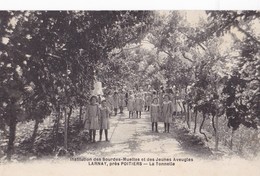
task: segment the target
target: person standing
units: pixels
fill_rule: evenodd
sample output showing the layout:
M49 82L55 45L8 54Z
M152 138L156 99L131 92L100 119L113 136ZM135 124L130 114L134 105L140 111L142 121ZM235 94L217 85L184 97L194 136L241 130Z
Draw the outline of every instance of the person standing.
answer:
M138 97L135 99L135 105L136 115L138 119L138 115L139 113L139 118L141 118L141 112L143 111L144 101L142 98L142 95L140 94L135 95Z
M114 92L113 99L113 104L115 116L117 115L117 113L119 106L119 97L117 92Z
M176 99L175 94L172 88L171 88L169 92L170 100L172 101L173 109L173 116L176 116L177 112L175 111L177 110L176 105Z
M127 108L129 112L129 118L132 116L133 119L134 107L134 96L132 95L130 95L128 99Z
M153 90L151 96L152 101L154 98L158 98L158 96L157 91Z
M121 91L118 96L119 98L118 102L119 100L119 108L120 112L118 113L122 114L123 112L123 110L125 106L125 93L124 95L123 91Z
M152 130L153 132L155 127L155 132L159 133L158 132L158 118L160 114L160 107L158 102L158 98L155 98L152 100L150 112L152 125Z
M136 107L137 105L136 104L137 94L134 92L132 96L133 96L133 116L131 117L136 118L137 118L136 112L135 114L134 111L135 113L137 108Z
M125 97L125 103L127 107L128 104L128 100L129 94L126 90Z
M176 116L177 114L177 107L176 96L176 92L174 88L176 87L174 87L170 90L172 90L171 98L172 96L171 100L173 105L173 116Z
M101 96L102 95L98 94L97 99L98 104L101 104Z
M170 97L169 95L165 95L164 98L164 100L162 106L162 116L164 120L164 130L165 134L167 131L169 134L170 123L172 123L172 120L173 116L172 118L173 110L173 104L171 100L170 102Z
M162 86L160 91L158 93L159 99L159 103L161 107L162 105L164 100L163 99L165 92L163 86Z
M148 92L144 92L144 111L148 110L147 109L147 96Z
M102 138L102 134L104 129L106 141L109 141L108 138L109 121L110 115L111 113L109 107L107 107L107 103L106 100L102 100L101 102L100 113L100 139L99 139L101 142Z
M112 97L111 92L107 92L109 93L105 96L107 106L112 112L114 108L113 107L113 95Z
M97 103L97 101L98 101L96 96L92 96L90 99L90 105L88 105L86 110L84 124L85 129L89 129L90 137L90 141L95 142L96 130L100 129L99 128L99 117L100 119L99 111L99 107Z
M145 99L146 102L146 106L148 112L150 110L150 108L152 101L152 96L150 92L149 91L146 95L146 101Z

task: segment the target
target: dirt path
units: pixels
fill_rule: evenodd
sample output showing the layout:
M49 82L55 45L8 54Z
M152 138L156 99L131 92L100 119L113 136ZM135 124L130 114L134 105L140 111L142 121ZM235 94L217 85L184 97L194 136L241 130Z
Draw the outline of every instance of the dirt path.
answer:
M163 123L159 123L158 129L160 133L155 133L151 131L151 125L149 116L149 112L143 112L142 118L134 119L129 119L126 110L125 114L121 114L117 116L113 116L110 120L110 126L109 135L110 141L108 142L103 141L89 144L85 146L87 147L78 155L84 157L90 157L94 156L101 157L150 157L191 157L191 153L184 150L179 141L176 130L172 129L170 133L163 133L164 128ZM99 135L97 135L97 139L99 139Z

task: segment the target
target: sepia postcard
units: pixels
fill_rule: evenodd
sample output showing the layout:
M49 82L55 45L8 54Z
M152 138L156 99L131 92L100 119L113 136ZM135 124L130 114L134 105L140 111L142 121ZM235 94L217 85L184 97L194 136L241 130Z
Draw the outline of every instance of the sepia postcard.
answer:
M0 176L23 175L29 176L52 175L168 175L222 175L237 176L241 175L254 176L260 174L260 132L260 10L189 10L172 8L166 10L112 9L74 10L55 9L49 10L0 10Z

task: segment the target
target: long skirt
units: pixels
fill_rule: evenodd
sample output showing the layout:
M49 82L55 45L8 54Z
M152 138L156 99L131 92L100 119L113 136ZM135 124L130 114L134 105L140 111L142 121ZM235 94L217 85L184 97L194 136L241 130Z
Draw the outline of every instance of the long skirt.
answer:
M100 129L109 129L109 119L105 117L101 117L101 120Z
M135 103L134 106L134 111L143 111L143 106L139 103Z
M133 101L129 101L127 105L128 112L129 111L134 111L134 102Z
M159 113L151 113L151 122L158 122Z
M166 113L168 114L166 114L162 117L164 117L164 123L172 123L172 117L173 119L172 114Z
M92 130L96 130L100 129L98 118L99 117L91 117L90 120L90 129Z

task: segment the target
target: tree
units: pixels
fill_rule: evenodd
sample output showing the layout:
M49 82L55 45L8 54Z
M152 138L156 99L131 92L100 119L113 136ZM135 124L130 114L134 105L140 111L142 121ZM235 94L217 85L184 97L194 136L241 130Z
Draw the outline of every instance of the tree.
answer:
M20 113L7 113L14 105L19 109L32 109L33 105L45 111L40 116L37 108L30 113L28 118L36 121L35 128L35 132L31 138L34 138L40 118L43 119L50 113L49 110L58 112L54 126L56 133L59 127L59 122L62 108L69 107L71 112L72 108L86 103L95 78L95 74L97 65L103 62L105 63L109 52L116 48L120 48L129 43L140 41L144 33L148 28L153 19L153 12L145 11L94 11L90 12L86 11L36 11L14 12L10 11L1 13L1 22L5 32L0 35L8 40L8 44L1 43L1 65L3 74L1 76L1 90L5 90L6 97L1 102L1 118L6 119L11 119L9 123L11 136L9 140L8 151L12 150L15 137L16 121ZM46 110L42 109L42 106L46 106ZM71 113L67 113L69 118ZM10 92L12 87L14 91ZM9 157L11 157L11 151Z

